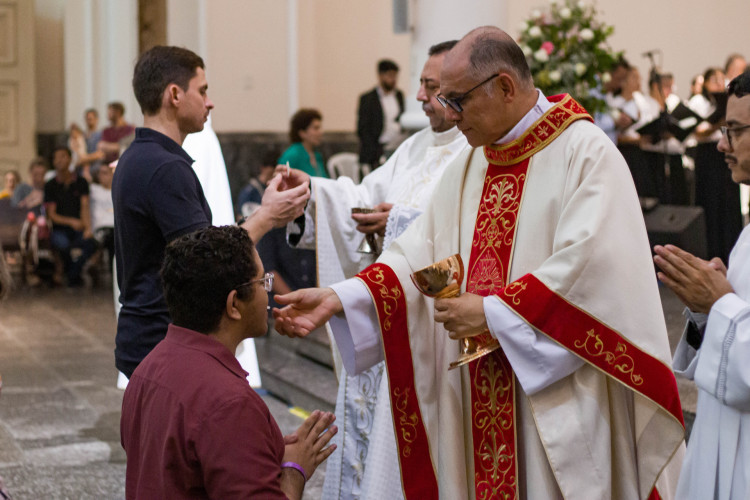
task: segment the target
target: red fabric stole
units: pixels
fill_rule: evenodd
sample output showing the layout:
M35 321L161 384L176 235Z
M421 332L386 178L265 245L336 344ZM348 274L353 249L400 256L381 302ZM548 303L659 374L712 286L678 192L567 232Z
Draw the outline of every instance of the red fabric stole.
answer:
M512 368L501 348L470 363L469 372L471 383L471 417L475 476L474 480L477 499L503 498L511 499L518 498L515 416L515 383ZM515 234L529 162L528 158L515 165L509 166L488 165L478 211L467 274L467 291L483 296L493 295L500 292L507 282L511 261Z
M375 263L356 275L369 289L376 307L382 336L390 392L391 408L398 451L403 489L406 500L427 499L438 499L438 485L430 454L429 444L416 392L413 361L410 348L405 295L398 278L391 268L383 264Z
M675 378L671 368L634 345L614 330L552 291L532 274L528 274L508 285L498 296L531 325L605 373L659 405L684 426L680 401Z
M582 107L568 95L549 97L556 104L518 139L505 145L485 147L485 156L489 162L478 211L467 274L467 292L485 296L501 293L509 278L514 246L514 240L530 158L549 144L570 124L580 119L592 120ZM501 498L518 498L518 472L515 420L515 379L511 366L502 350L498 350L470 363L472 429L476 499Z

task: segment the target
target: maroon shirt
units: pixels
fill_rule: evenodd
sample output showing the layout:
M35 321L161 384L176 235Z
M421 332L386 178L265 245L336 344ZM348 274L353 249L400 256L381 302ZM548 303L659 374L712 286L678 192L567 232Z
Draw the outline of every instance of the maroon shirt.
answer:
M287 499L280 488L281 464L284 452L283 437L267 406L246 381L247 374L231 352L216 340L206 335L170 324L166 336L141 363L131 377L124 395L121 420L121 443L127 454L126 495L127 499L243 499L250 498Z
M121 126L113 126L103 129L101 135L101 140L106 142L117 143L135 132L135 127L132 125L127 123ZM106 153L103 162L107 164L118 159L119 155L116 153Z

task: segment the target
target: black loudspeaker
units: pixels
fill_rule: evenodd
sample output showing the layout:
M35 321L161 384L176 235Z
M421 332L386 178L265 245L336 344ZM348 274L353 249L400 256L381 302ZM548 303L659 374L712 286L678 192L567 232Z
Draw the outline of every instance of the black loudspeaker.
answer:
M648 232L648 236L651 247L658 245L672 244L701 258L707 259L706 233L704 212L701 207L671 205L658 205L644 214L645 224Z

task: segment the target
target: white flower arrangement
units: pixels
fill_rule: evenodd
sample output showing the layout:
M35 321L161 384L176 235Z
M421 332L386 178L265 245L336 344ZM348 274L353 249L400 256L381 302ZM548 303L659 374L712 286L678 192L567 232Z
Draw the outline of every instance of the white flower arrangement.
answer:
M598 20L596 9L582 0L550 0L546 10L534 9L528 20L523 23L521 33L518 41L526 57L536 84L546 95L569 93L591 113L606 110L606 102L590 94L599 84L609 78L609 71L621 54L613 51L607 41L615 29Z

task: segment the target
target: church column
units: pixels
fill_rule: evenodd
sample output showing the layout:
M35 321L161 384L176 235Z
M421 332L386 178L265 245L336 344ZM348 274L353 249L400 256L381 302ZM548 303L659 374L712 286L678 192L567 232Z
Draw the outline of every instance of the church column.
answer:
M65 4L64 25L65 99L65 123L81 122L84 109L93 106L100 112L100 126L106 126L106 104L111 101L122 101L126 108L126 120L138 124L142 122L141 114L132 90L132 79L133 67L138 55L138 0L67 0Z
M413 0L410 4L410 13L412 28L411 59L409 81L410 89L405 112L401 119L402 126L409 129L418 129L427 126L429 122L421 109L421 104L416 99L420 75L426 59L429 47L437 43L453 39L459 39L472 29L484 25L493 25L504 28L507 23L507 2L503 0L467 0L459 4L451 0Z

